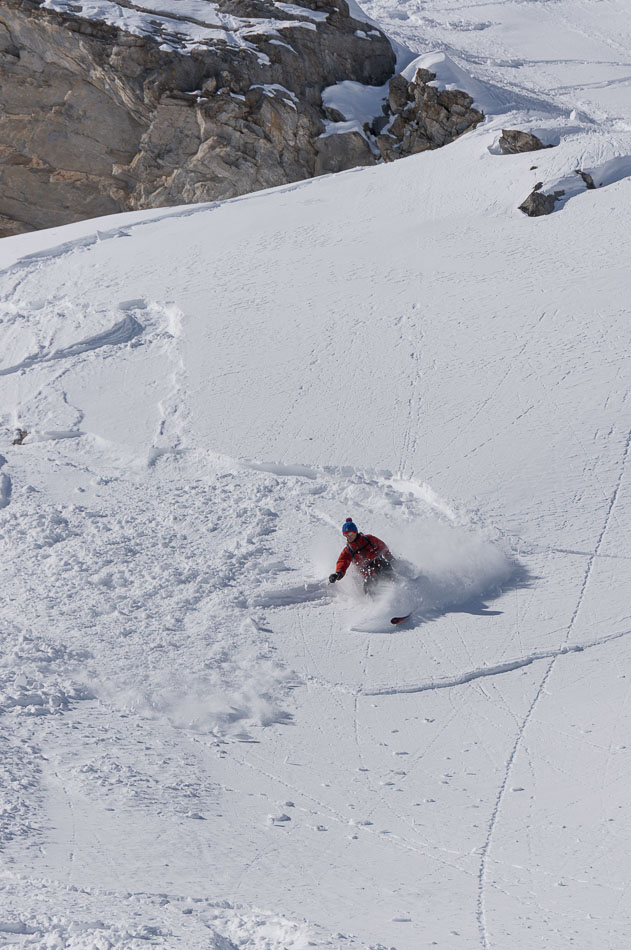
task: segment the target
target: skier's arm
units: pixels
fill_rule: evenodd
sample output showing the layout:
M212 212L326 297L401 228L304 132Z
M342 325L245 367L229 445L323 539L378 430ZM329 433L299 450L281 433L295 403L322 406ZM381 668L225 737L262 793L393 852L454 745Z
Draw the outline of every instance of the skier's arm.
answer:
M336 567L336 573L340 574L340 579L344 576L352 561L352 557L347 548L344 548L337 560Z

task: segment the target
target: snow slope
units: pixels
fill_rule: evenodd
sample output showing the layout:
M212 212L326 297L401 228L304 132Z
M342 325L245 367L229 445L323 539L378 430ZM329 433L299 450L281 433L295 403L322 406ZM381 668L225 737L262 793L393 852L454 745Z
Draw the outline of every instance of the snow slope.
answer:
M620 948L629 930L629 687L629 457L631 444L629 290L629 106L618 83L600 88L593 113L569 114L570 94L535 88L533 67L505 76L518 38L546 58L550 17L563 24L567 4L495 5L489 29L455 30L448 6L435 5L430 43L417 34L417 51L467 75L497 112L475 131L443 150L213 205L121 216L0 241L2 316L0 490L0 849L0 947L228 950L298 948ZM389 542L408 576L404 590L367 605L351 575L334 588L325 582L342 545L339 527L347 515ZM606 2L592 37L589 5L578 8L585 66L570 63L571 30L555 54L577 84L621 41L621 6ZM574 183L579 165L603 185L593 192L576 187L548 218L528 219L515 209L537 181ZM496 145L502 127L533 129L559 147L528 155L501 156ZM485 9L460 3L458 16L475 26ZM392 29L396 6L366 9ZM411 608L411 622L395 630L387 618ZM519 29L536 6L543 22ZM22 445L11 445L17 427L29 432Z

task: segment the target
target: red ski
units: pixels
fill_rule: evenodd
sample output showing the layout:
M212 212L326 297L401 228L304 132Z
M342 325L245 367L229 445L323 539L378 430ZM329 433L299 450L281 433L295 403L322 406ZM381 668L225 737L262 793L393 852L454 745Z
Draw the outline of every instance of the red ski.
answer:
M391 624L396 625L397 625L404 622L404 621L408 620L411 615L411 613L408 614L408 615L396 617L391 618Z

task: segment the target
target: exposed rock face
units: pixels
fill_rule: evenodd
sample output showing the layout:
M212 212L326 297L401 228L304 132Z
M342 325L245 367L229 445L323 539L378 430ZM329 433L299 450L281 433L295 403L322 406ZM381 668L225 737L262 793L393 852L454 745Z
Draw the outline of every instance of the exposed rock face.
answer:
M162 0L153 13L134 0L99 4L99 21L83 0L27 0L0 0L0 237L121 211L221 199L362 164L393 159L444 144L481 121L465 92L441 92L427 84L435 76L421 69L411 84L397 76L390 84L390 105L369 130L325 134L327 116L322 105L322 90L344 80L382 87L392 77L396 56L383 33L350 17L346 0L302 0L310 7L271 0L221 0L195 4L195 17L183 15L178 0Z
M112 24L90 20L74 12L42 8L40 0L3 0L0 9L0 233L12 233L125 210L223 198L311 176L315 172L317 136L324 130L320 96L323 87L348 78L364 83L384 83L393 73L395 56L385 36L377 30L355 35L366 25L350 18L345 0L314 0L316 9L256 0L232 0L208 5L208 22L192 24L203 37L193 43L175 15L146 17L148 31L137 36ZM131 5L113 6L121 13Z
M535 151L547 148L552 148L552 145L544 145L538 137L532 134L517 130L509 130L503 129L498 143L501 151L505 154L514 154Z
M347 132L321 136L317 141L317 154L315 169L315 175L340 171L359 166L373 165L378 162L366 136L357 131Z
M393 117L376 139L382 157L387 161L443 146L476 126L483 118L483 113L473 108L473 98L461 90L441 90L429 84L436 79L436 74L424 69L418 69L412 82L408 82L402 75L395 76L389 84L388 113Z

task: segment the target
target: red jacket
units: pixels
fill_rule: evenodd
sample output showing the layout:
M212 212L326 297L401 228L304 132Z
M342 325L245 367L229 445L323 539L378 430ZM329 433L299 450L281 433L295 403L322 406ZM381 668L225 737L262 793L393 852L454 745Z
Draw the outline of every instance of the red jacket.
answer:
M336 571L344 575L353 560L361 572L372 560L381 555L389 559L393 557L385 543L375 536L368 534L359 533L354 542L348 543L341 553L336 564Z

